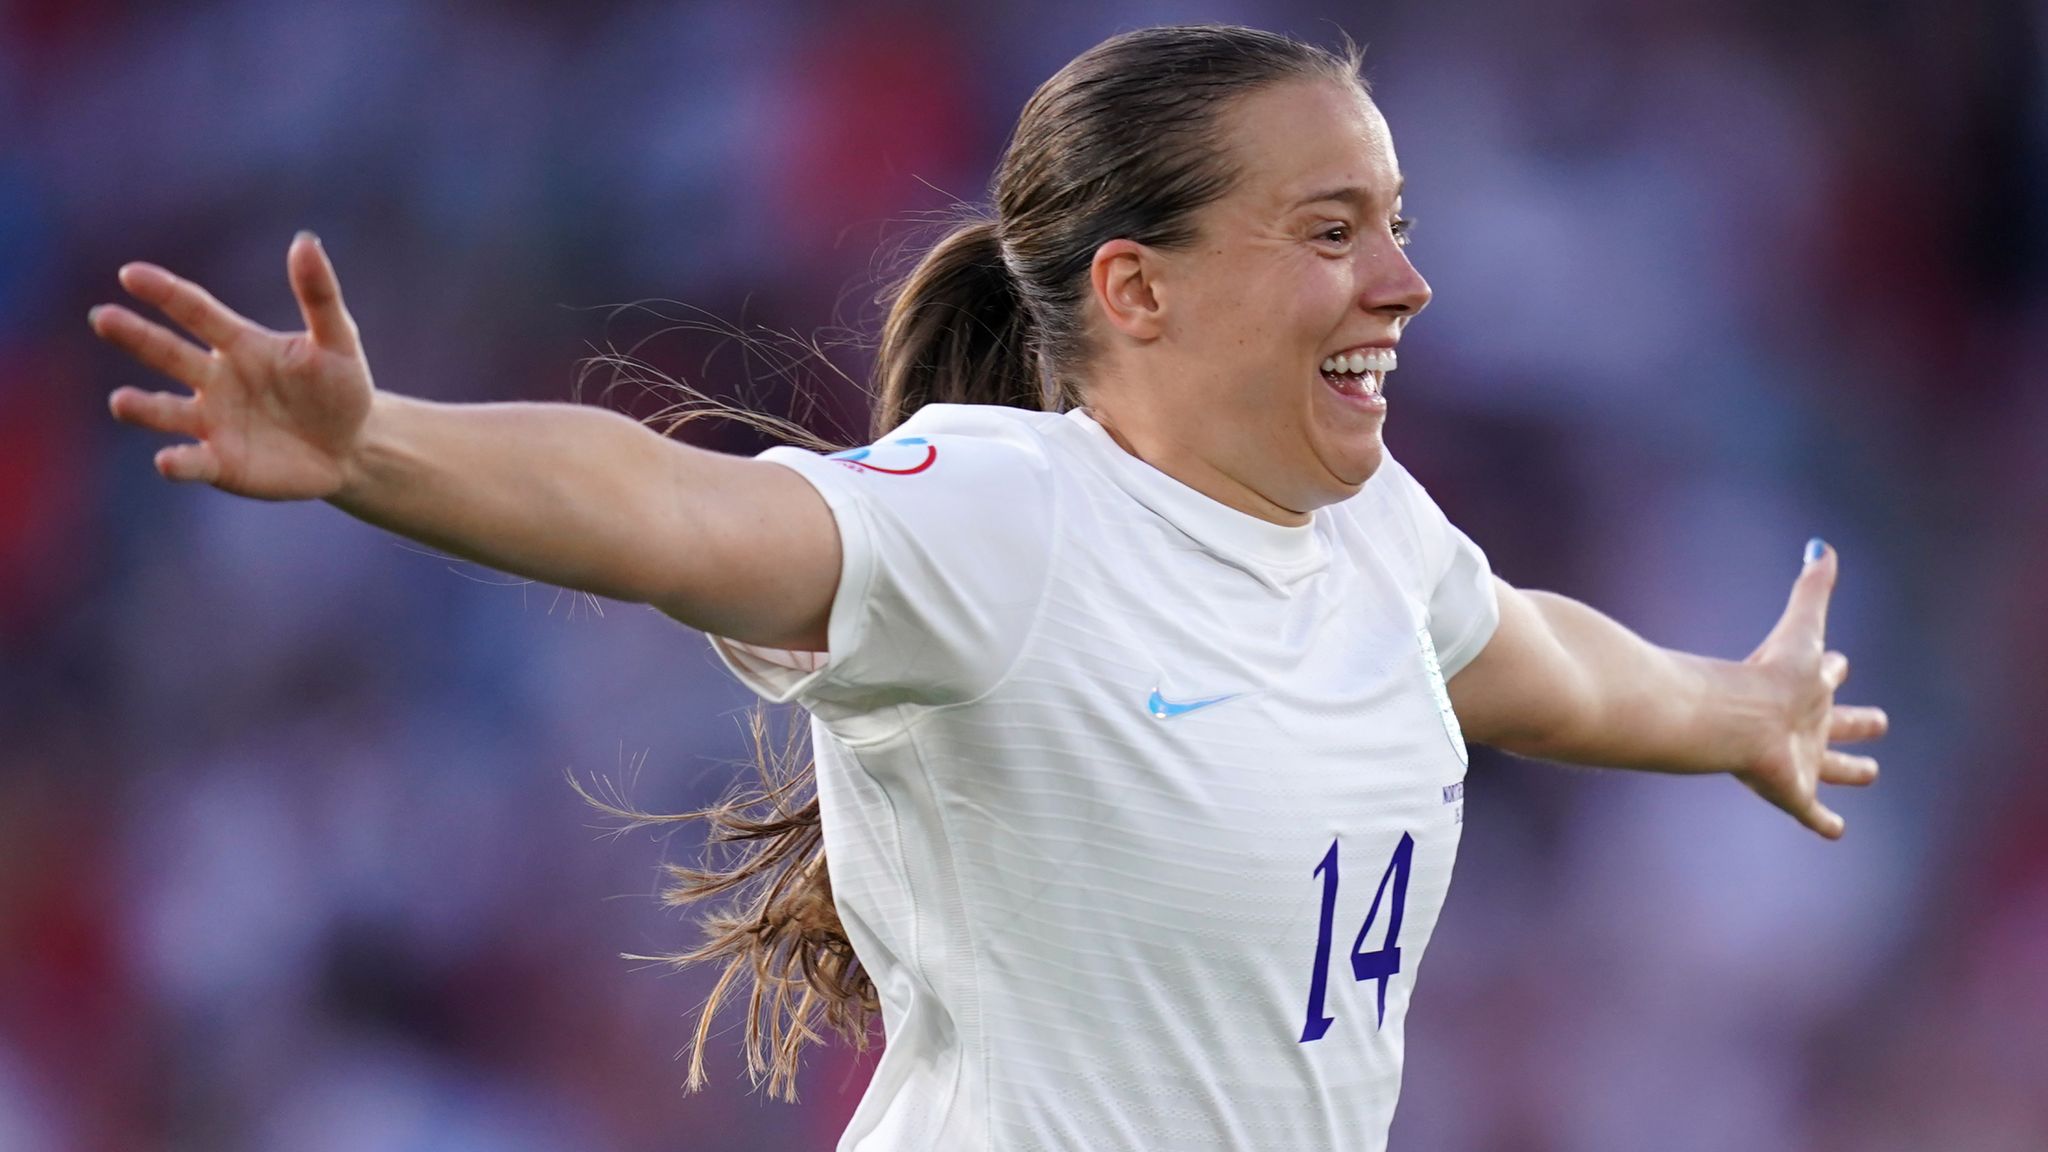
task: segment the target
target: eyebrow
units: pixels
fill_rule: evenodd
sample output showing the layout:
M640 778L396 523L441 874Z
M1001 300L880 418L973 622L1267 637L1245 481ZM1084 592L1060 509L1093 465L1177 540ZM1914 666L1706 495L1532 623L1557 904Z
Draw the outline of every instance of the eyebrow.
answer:
M1315 193L1303 198L1290 206L1289 212L1307 205L1325 201L1336 201L1363 207L1371 201L1372 197L1368 190L1357 186L1348 186ZM1393 198L1396 202L1400 199L1405 188L1405 175L1397 181Z

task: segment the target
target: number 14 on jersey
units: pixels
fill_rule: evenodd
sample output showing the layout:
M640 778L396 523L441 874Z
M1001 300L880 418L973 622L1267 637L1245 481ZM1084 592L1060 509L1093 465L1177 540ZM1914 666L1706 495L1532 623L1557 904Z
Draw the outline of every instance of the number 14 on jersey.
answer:
M1350 964L1355 981L1377 980L1378 1028L1384 1021L1388 986L1393 975L1401 970L1399 939L1408 886L1414 846L1413 836L1404 832L1382 875L1365 919L1351 947ZM1320 922L1301 1043L1319 1040L1335 1022L1325 1009L1339 875L1339 841L1335 839L1314 872L1322 881ZM1364 951L1365 941L1380 913L1391 882L1392 896L1384 942L1380 949Z

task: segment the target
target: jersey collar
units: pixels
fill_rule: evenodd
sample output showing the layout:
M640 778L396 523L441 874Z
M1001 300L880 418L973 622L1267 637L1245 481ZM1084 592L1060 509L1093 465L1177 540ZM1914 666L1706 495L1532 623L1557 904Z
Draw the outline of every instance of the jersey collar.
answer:
M1118 487L1212 553L1279 590L1325 568L1330 552L1321 528L1326 517L1316 512L1307 525L1293 526L1277 524L1231 507L1195 490L1128 452L1081 408L1063 414L1081 433L1076 439L1085 446L1085 453Z

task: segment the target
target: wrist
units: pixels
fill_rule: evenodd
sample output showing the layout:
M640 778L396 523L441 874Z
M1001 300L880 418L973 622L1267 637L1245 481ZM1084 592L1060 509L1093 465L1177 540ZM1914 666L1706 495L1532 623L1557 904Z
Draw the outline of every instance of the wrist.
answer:
M379 390L373 393L369 410L339 462L340 479L336 491L326 498L329 503L352 514L372 504L384 470L379 463L397 457L400 429L408 409L420 402L408 397Z

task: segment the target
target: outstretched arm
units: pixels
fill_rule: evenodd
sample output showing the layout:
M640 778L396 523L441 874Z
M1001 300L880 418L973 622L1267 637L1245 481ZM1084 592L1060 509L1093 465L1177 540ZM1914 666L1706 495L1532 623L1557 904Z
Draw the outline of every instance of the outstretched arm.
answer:
M1839 561L1835 552L1816 541L1782 618L1762 644L1744 662L1725 661L1659 648L1584 604L1556 594L1518 590L1496 579L1501 611L1499 626L1487 646L1447 686L1462 727L1471 739L1520 754L1563 761L1679 773L1729 772L1816 832L1831 839L1842 835L1844 821L1817 799L1818 784L1867 785L1877 777L1876 760L1829 749L1830 744L1875 739L1887 729L1882 709L1834 704L1833 695L1849 674L1845 655L1825 648L1825 616Z
M207 483L236 495L269 500L323 499L369 523L507 572L618 599L651 604L688 625L757 644L821 649L840 564L837 530L824 501L802 477L779 465L715 453L672 442L618 413L564 403L440 404L377 390L331 265L316 239L302 232L287 252L287 274L307 326L302 332L273 332L234 313L199 286L151 264L129 264L121 270L122 285L206 344L204 348L117 304L94 308L89 321L99 336L190 389L192 396L122 387L109 398L113 415L124 421L193 440L161 449L155 463L167 480Z

